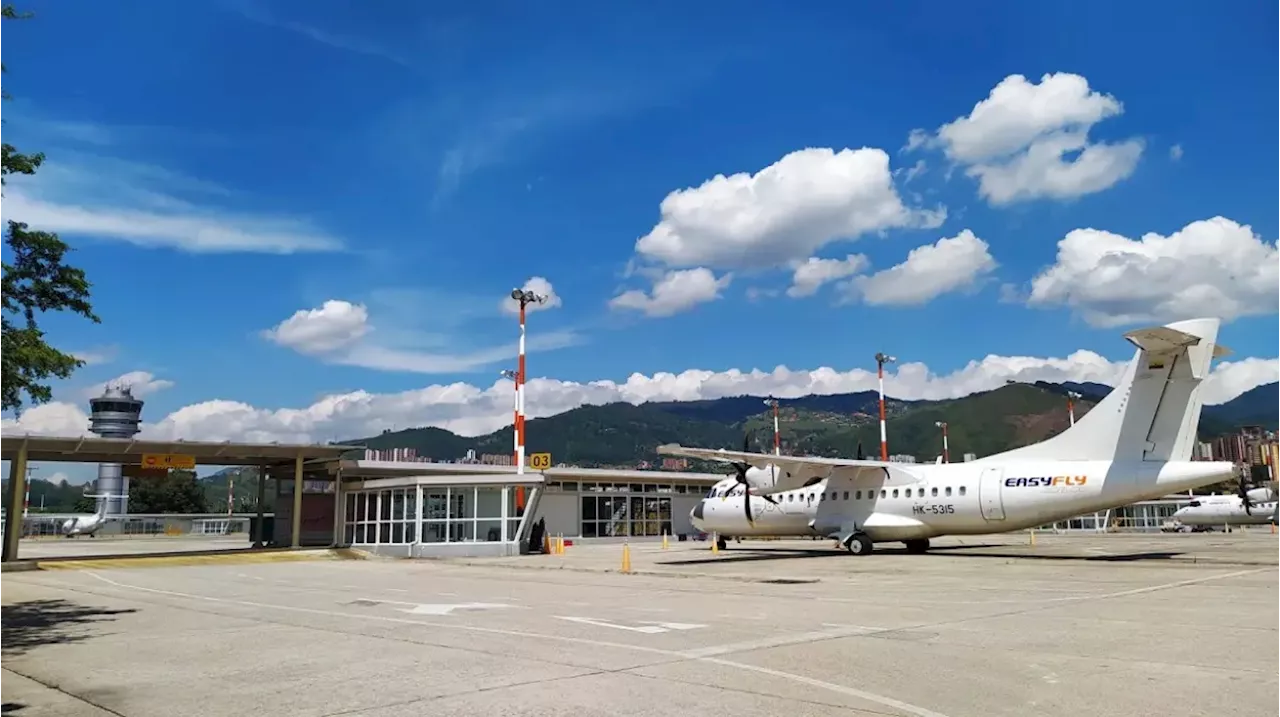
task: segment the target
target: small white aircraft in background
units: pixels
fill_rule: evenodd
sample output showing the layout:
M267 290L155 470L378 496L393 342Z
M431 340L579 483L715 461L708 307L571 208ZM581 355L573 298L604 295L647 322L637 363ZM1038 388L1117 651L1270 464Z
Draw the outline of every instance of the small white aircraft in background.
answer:
M1200 527L1276 524L1280 521L1280 505L1275 491L1267 487L1246 490L1242 481L1238 495L1218 495L1194 497L1188 505L1175 512L1170 518L1176 524Z
M658 453L731 463L735 467L734 483L744 486L744 495L730 496L721 483L691 511L691 520L699 530L729 537L814 535L836 539L854 555L870 554L875 543L902 541L911 553L928 550L930 537L998 533L1034 527L1085 514L1186 491L1234 477L1233 463L1190 460L1202 406L1201 387L1213 360L1229 351L1215 344L1221 320L1208 318L1131 331L1123 336L1138 348L1117 388L1067 430L1044 441L967 463L919 464L779 455L663 445Z
M103 499L98 505L97 511L92 514L83 514L74 516L64 521L60 527L61 534L68 538L80 535L87 535L91 537L96 537L96 532L102 528L110 519L105 513L108 501ZM107 499L113 497L126 497L106 494L96 494L84 493L84 497Z

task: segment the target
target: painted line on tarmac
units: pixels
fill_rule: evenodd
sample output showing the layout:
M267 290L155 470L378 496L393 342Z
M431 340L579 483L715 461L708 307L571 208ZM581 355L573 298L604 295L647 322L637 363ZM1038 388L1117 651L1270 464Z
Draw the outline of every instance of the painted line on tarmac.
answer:
M513 637L558 641L641 652L686 660L705 662L784 679L899 710L917 717L949 717L945 714L878 694L801 675L750 664L727 660L712 656L691 656L682 651L560 635L466 625L445 622L417 620L376 615L363 615L327 610L206 596L121 583L90 571L84 572L100 581L126 591L144 592L186 599L310 614L352 620L362 620L433 627ZM827 639L839 636L828 633Z

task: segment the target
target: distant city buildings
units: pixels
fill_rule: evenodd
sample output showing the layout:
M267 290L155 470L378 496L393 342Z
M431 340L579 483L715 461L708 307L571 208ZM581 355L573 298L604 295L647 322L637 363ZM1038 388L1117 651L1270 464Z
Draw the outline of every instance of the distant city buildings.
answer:
M421 457L417 455L415 448L391 448L389 449L366 449L364 455L364 460L375 461L408 462L435 462L429 457Z
M918 463L916 456L905 454L895 454L889 456L888 459L890 462L911 463Z
M976 453L970 453L972 452L963 454L963 462L969 462L977 460L977 456Z

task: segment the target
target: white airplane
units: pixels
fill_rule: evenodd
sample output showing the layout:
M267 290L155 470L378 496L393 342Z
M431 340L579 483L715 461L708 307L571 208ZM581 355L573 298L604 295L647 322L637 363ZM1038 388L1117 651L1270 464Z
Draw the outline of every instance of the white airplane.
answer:
M104 500L99 503L96 513L90 514L84 514L76 515L64 521L60 527L61 534L68 538L80 535L87 535L91 537L96 537L96 532L102 528L110 519L105 513L108 501ZM94 494L84 493L84 497L97 498L120 497L107 494Z
M1203 496L1193 498L1190 503L1174 513L1171 518L1178 523L1188 526L1200 526L1259 525L1280 522L1280 504L1274 491L1266 487L1243 491L1243 484L1240 494Z
M853 555L867 555L878 542L904 542L909 552L924 552L936 536L990 534L1029 528L1227 480L1236 474L1231 462L1190 461L1202 406L1201 384L1208 375L1212 359L1229 353L1216 343L1220 320L1208 317L1128 332L1124 336L1138 348L1118 386L1071 428L1042 442L965 463L916 464L767 454L663 445L658 453L731 463L737 472L732 481L745 487L749 494L732 497L722 481L690 514L697 529L722 536L777 536L814 535L836 539Z

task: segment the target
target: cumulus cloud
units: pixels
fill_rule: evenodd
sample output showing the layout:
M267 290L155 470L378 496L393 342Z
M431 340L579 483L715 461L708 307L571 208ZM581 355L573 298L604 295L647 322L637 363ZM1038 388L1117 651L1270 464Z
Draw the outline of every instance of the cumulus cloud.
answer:
M611 308L637 310L651 317L664 317L685 311L697 305L722 298L721 291L731 283L733 275L727 274L718 278L706 267L666 272L655 281L652 289L649 293L639 290L630 290L613 298L609 303Z
M906 150L940 146L949 160L965 167L966 173L979 181L979 193L993 206L1041 198L1069 199L1105 190L1131 175L1145 147L1140 137L1115 143L1089 142L1088 133L1095 124L1123 113L1123 103L1111 96L1090 89L1087 78L1071 73L1045 74L1037 85L1018 73L1006 77L992 89L987 98L976 103L971 112L939 127L935 134L916 129L909 135Z
M988 244L966 228L954 237L940 239L933 244L921 246L912 250L904 262L874 274L855 277L842 286L850 298L859 298L865 303L873 305L920 305L944 294L974 286L979 279L993 271L998 266L988 250Z
M158 378L150 372L142 371L131 371L108 381L93 385L84 391L85 398L92 398L102 395L108 386L128 387L134 397L141 399L167 389L171 388L175 385L173 381Z
M435 425L466 435L481 435L510 424L512 383L501 379L486 387L457 383L387 394L358 391L325 397L305 408L266 409L235 401L211 400L186 406L157 421L144 423L142 435L159 439L226 440L299 442L357 438L376 435L385 429ZM876 372L860 369L841 371L828 367L795 371L781 366L769 371L712 371L691 369L678 374L632 375L624 381L601 380L583 383L540 378L527 382L529 416L547 417L586 404L708 399L747 394L793 397L870 390L876 388ZM903 363L885 377L887 394L904 399L946 399L1000 387L1007 381L1077 381L1113 384L1122 374L1127 361L1113 362L1092 351L1081 350L1060 358L988 355L948 374L937 374L922 363ZM1255 386L1276 381L1280 373L1280 360L1250 358L1217 364L1204 386L1206 403L1220 404ZM19 420L3 419L4 432L74 435L87 434L87 416L80 406L68 403L50 403L28 409Z
M1109 327L1139 322L1164 322L1189 316L1210 315L1229 320L1243 316L1275 313L1280 306L1276 287L1280 284L1280 255L1275 244L1261 239L1250 227L1220 216L1191 223L1167 237L1150 232L1137 240L1097 229L1076 229L1059 241L1056 262L1032 280L1028 303L1033 306L1069 306L1093 326Z
M769 268L809 257L826 244L892 228L940 226L946 211L907 208L893 184L887 152L873 148L850 149L810 148L792 152L755 174L717 175L697 187L673 191L661 203L661 221L634 245L639 256L675 267L704 266L714 268Z
M456 353L441 353L422 350L411 345L401 345L390 340L378 341L366 307L343 300L327 300L320 308L299 310L275 326L261 332L263 337L277 344L333 364L356 366L378 370L421 373L450 373L471 371L517 356L518 344L513 343ZM561 330L540 332L527 342L527 351L546 351L577 345L582 339L576 332ZM401 332L392 332L397 341L413 341L414 337Z
M553 285L543 277L536 276L531 278L520 288L527 292L532 292L539 296L544 297L544 301L540 303L531 303L526 305L526 314L562 306L562 299L556 292ZM519 302L507 295L501 302L501 307L504 312L513 315L517 315L519 311Z
M869 264L867 257L861 254L850 254L844 259L824 259L813 257L804 262L795 264L791 286L787 290L787 295L794 298L806 297L815 294L822 285L840 279L857 274L865 269Z

